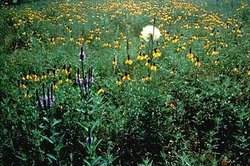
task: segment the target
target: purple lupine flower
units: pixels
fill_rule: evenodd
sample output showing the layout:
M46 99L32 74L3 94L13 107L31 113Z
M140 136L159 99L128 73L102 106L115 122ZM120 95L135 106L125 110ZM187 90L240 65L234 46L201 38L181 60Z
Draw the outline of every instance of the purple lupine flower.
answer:
M84 80L83 78L77 78L76 81L77 84L83 84Z
M45 98L41 97L39 97L39 99L36 103L37 107L43 109L50 109L50 108L54 102L55 100L55 96L52 96L52 99L51 96L45 95Z
M39 96L39 93L37 89L36 92L36 104L38 108L43 109L50 109L52 105L55 100L55 96L53 94L53 88L52 84L50 89L48 86L47 90L47 94L45 94L45 85L43 82L42 89L43 93L42 96Z
M76 83L82 85L84 81L84 78L81 78L80 75L80 69L78 68L76 76Z

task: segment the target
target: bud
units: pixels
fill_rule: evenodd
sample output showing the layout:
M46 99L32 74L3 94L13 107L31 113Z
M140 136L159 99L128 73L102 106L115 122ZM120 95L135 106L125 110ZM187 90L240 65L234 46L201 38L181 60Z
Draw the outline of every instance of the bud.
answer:
M93 144L93 137L91 135L91 128L89 126L88 131L88 135L86 139L86 142L90 145L92 142Z

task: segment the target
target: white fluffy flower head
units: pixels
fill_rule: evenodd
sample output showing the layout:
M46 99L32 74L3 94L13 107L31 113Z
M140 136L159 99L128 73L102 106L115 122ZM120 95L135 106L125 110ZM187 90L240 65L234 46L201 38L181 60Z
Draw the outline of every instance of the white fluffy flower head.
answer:
M159 29L158 28L151 25L147 25L149 26L145 26L141 32L141 36L145 41L149 41L153 36L153 40L158 40L161 35L161 33Z

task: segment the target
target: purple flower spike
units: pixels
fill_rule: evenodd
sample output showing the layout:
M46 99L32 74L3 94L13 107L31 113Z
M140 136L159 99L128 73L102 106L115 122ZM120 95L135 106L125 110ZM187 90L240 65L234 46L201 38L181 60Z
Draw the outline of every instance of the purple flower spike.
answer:
M36 90L36 104L39 109L50 109L55 100L55 96L53 94L53 86L47 88L47 94L45 94L45 86L43 83L42 90L42 94L43 92L42 96L39 96L38 90Z
M46 94L45 97L46 98L40 97L40 98L36 103L37 107L43 109L50 109L55 100L55 96L52 96L52 99L49 95L49 98Z
M94 83L94 76L93 72L93 68L92 65L89 69L89 83Z
M76 78L76 83L79 84L83 84L84 80L83 78Z
M80 50L79 56L80 60L79 58L80 61L84 61L84 60L86 57L86 55L83 50L83 47L81 47L81 52Z
M88 82L85 80L83 83L83 94L86 95L89 93L89 89Z

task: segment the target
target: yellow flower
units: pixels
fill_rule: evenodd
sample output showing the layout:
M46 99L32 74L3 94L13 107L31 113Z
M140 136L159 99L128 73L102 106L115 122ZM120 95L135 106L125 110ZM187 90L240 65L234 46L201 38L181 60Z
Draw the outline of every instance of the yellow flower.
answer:
M150 61L147 61L145 64L146 67L150 67L151 65L150 66Z
M125 73L125 74L122 79L126 81L132 80L131 79L131 78L129 74Z
M62 73L67 75L69 73L67 69L65 68L66 69L62 69Z
M89 44L91 41L90 40L86 40L86 44ZM81 44L80 45L81 47Z
M175 75L176 73L176 68L174 67L170 72L170 74Z
M200 67L202 65L200 61L198 59L195 63L196 68L197 67Z
M174 103L165 103L165 106L171 108L175 108L176 107Z
M53 91L54 90L58 89L58 87L55 83L52 87Z
M56 69L55 74L57 74L61 72L60 69ZM53 73L53 72L52 72ZM54 75L54 74L53 74Z
M197 59L194 57L190 59L192 63L193 61L193 63L197 62Z
M50 41L51 45L55 45L56 43L54 38L50 38L52 39Z
M74 41L74 37L70 37L70 41L73 42Z
M142 81L151 81L152 79L153 78L149 76L149 77L142 78Z
M218 55L220 53L217 51L212 51L211 55Z
M233 68L233 72L238 73L239 71L239 67L237 66Z
M154 58L157 58L161 57L161 52L157 49L155 49L153 55Z
M191 47L188 54L187 53L187 58L192 60L193 58L194 60L195 56L192 52Z
M38 82L40 80L38 76L37 75L33 75L35 83L36 82Z
M79 40L78 42L77 40L76 45L81 46L82 44ZM86 42L87 42L87 41L86 40Z
M66 80L67 83L72 83L72 80L68 78Z
M218 65L220 63L219 59L217 59L214 61L215 65Z
M47 77L44 73L41 78L43 80L45 80Z
M137 60L141 61L145 58L141 55L138 55L137 58Z
M114 58L112 62L113 67L114 66L117 66L117 60Z
M181 47L179 47L175 50L178 52L181 51Z
M132 65L133 61L131 59L127 59L125 62L125 64L130 65Z
M119 41L115 40L114 43L114 47L117 48L121 48L120 43L119 45Z
M194 54L191 52L192 53L188 53L187 56L188 59L193 59L194 58Z
M157 66L155 64L151 66L150 69L150 70L155 71L157 70Z
M26 78L27 80L31 80L32 78L32 76L31 75L27 75Z
M247 73L248 76L250 76L250 70L248 70Z
M170 74L175 75L177 73L171 70L170 73Z
M194 27L195 29L199 29L200 27L198 23L196 23Z
M143 54L143 60L148 60L149 59L148 56L147 54L146 56L144 52Z
M172 42L173 44L178 42L179 41L179 37L178 36L174 36Z
M141 61L145 58L144 57L141 53L141 51L137 56L137 60Z
M122 83L122 81L118 80L116 81L116 85L120 86Z
M60 78L57 83L60 84L64 83L63 82L62 78L61 80Z
M216 49L216 48L215 46L211 54L212 55L218 55L219 53Z
M27 93L25 93L23 97L25 99L29 99L31 96Z
M145 46L144 44L141 45L137 48L140 50L141 50L146 47Z
M95 40L100 41L101 39L98 35L97 37L96 35Z
M104 89L100 88L97 92L97 94L103 94L105 92Z
M23 90L27 88L25 84L22 84L18 87L22 90Z
M108 42L106 43L105 43L101 46L110 48L111 46L112 45Z

